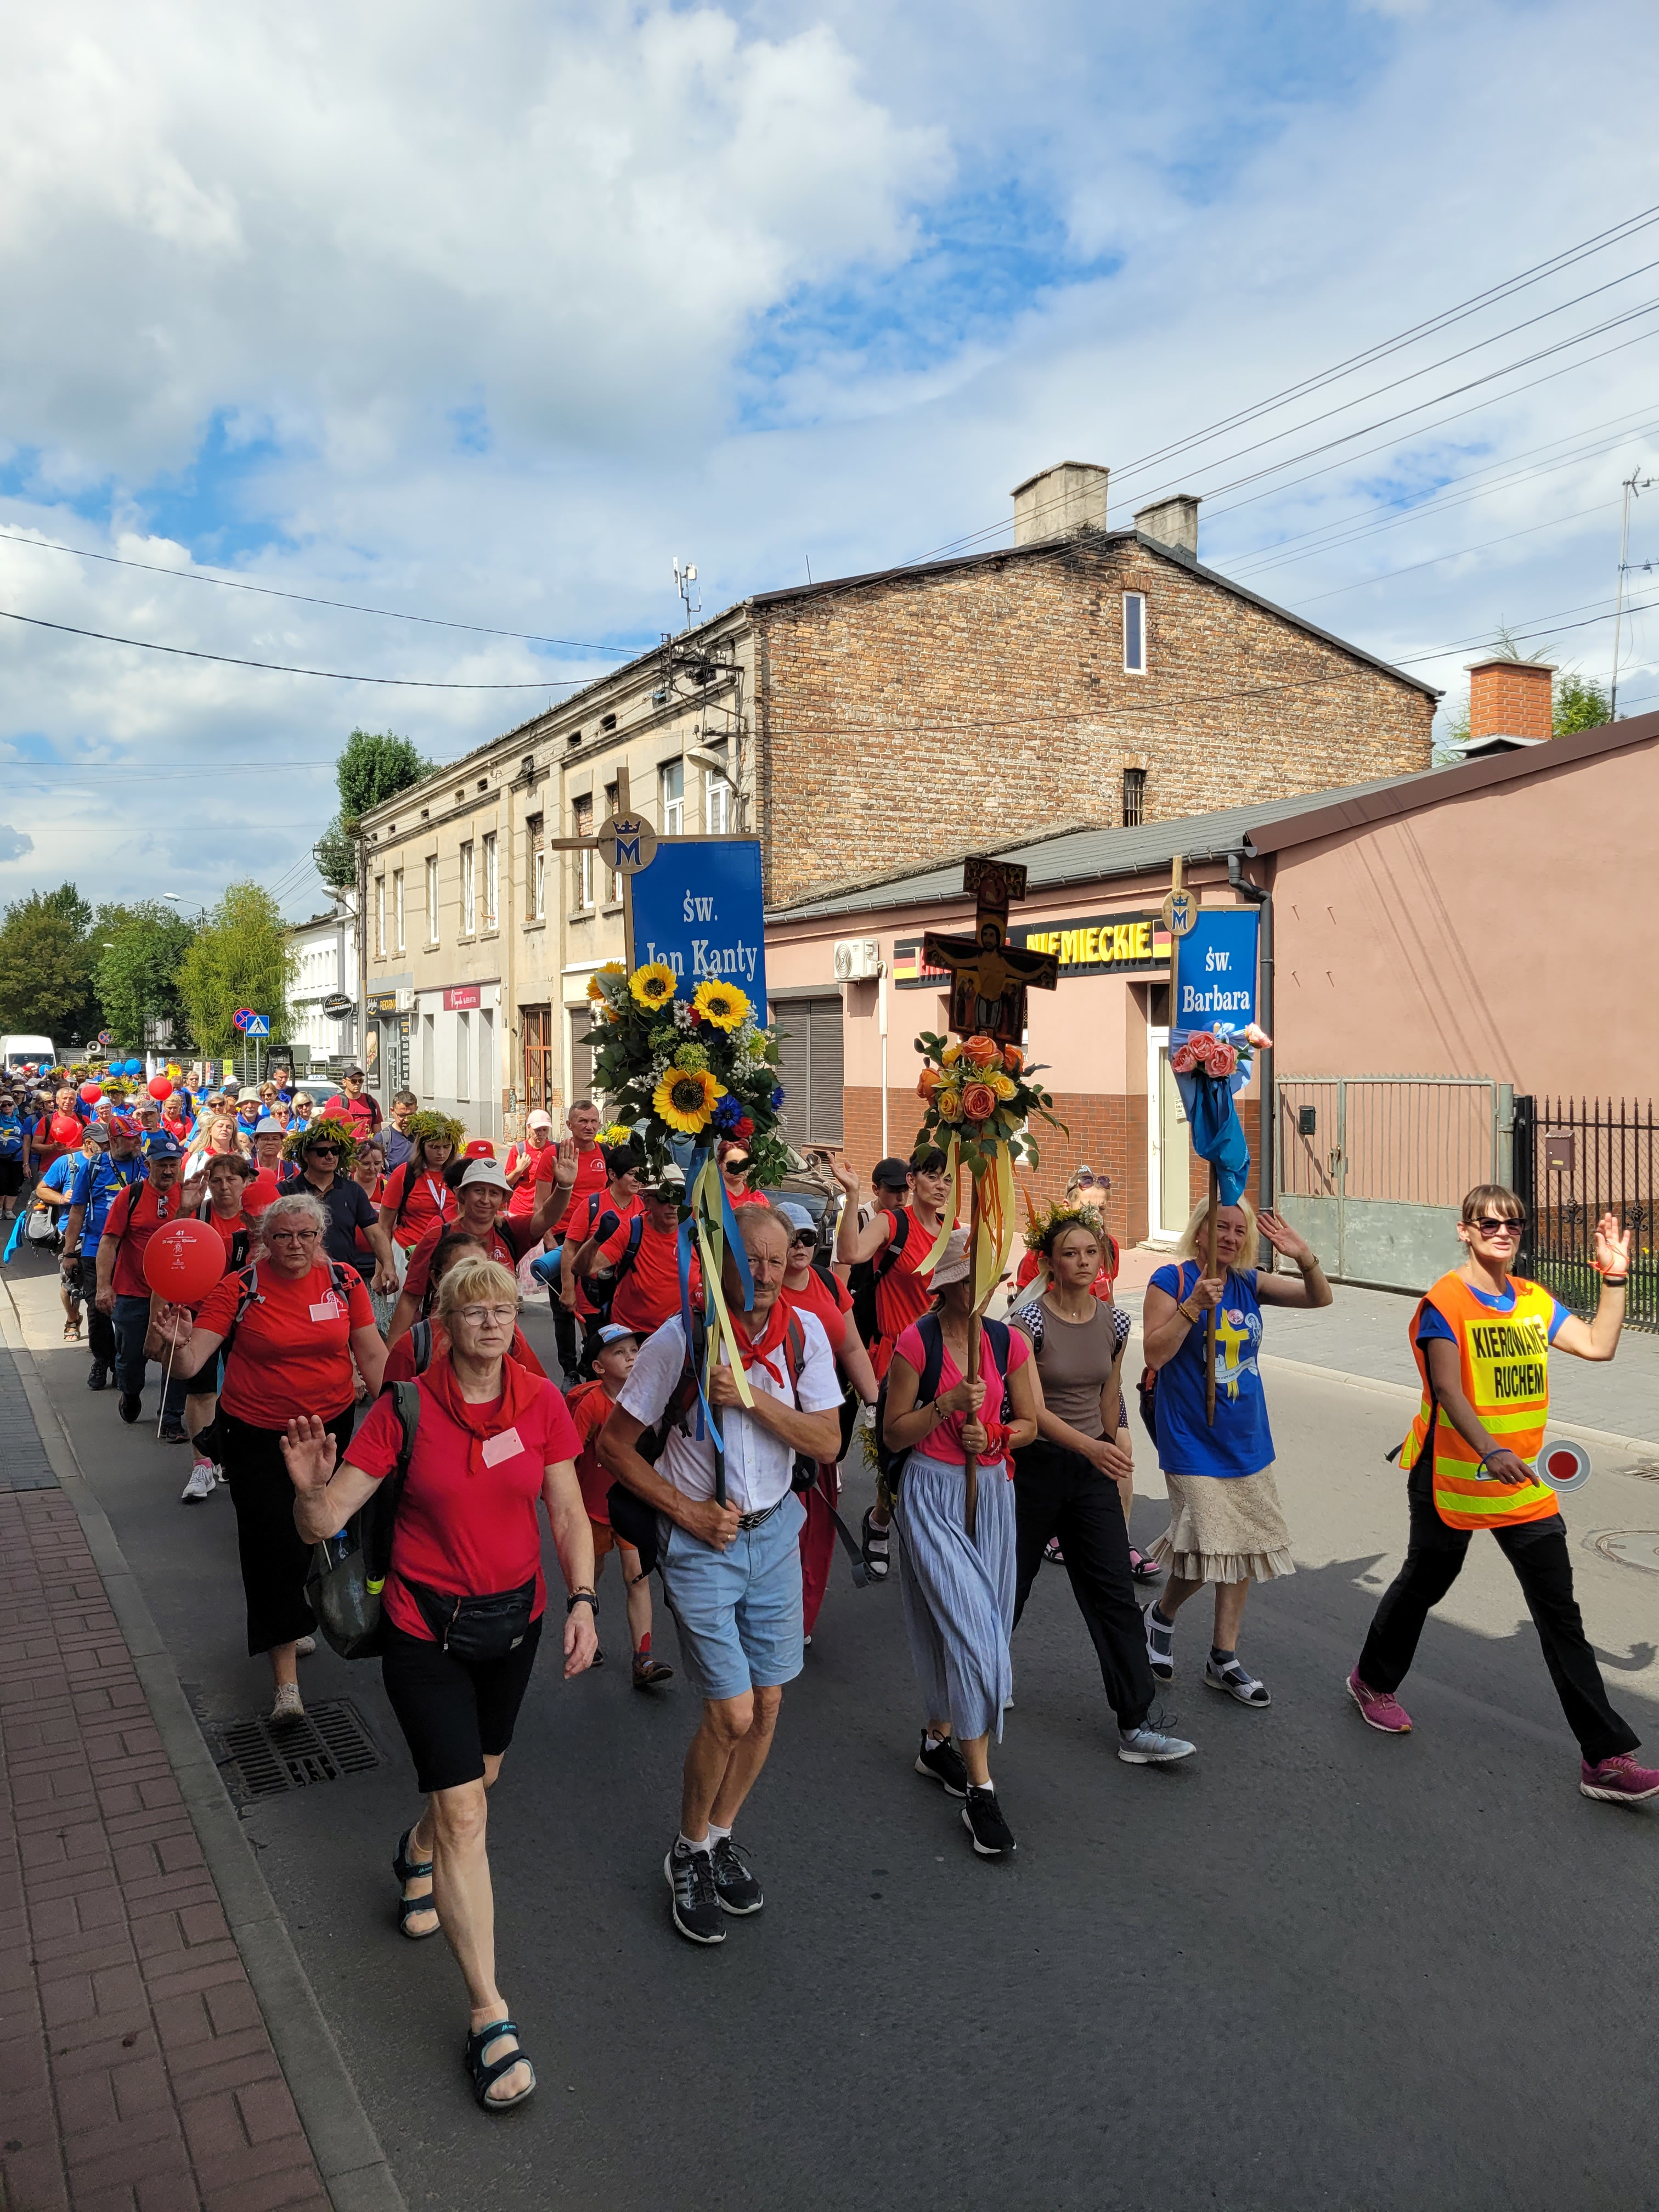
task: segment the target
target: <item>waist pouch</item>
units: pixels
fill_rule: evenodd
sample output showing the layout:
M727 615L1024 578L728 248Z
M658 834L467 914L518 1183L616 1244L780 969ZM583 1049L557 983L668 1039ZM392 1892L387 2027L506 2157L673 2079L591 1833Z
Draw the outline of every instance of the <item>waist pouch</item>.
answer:
M522 1642L531 1625L537 1589L534 1577L516 1589L504 1592L462 1596L439 1591L406 1577L399 1577L416 1604L425 1624L442 1649L465 1663L480 1663L502 1660Z

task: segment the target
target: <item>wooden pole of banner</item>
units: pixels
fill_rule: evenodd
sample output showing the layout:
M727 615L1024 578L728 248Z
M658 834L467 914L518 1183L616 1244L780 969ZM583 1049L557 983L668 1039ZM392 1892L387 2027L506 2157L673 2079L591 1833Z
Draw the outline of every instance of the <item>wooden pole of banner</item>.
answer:
M1217 1309L1212 1305L1206 1315L1206 1409L1207 1424L1212 1427L1215 1419ZM1218 1262L1218 1171L1213 1162L1208 1168L1208 1210L1206 1229L1206 1275L1213 1279Z
M964 1451L964 1528L969 1544L975 1543L978 1490L977 1457L972 1450ZM968 1362L966 1379L970 1389L979 1379L982 1306L976 1303L971 1309L969 1324ZM979 1179L973 1176L968 1248L970 1283L980 1230Z

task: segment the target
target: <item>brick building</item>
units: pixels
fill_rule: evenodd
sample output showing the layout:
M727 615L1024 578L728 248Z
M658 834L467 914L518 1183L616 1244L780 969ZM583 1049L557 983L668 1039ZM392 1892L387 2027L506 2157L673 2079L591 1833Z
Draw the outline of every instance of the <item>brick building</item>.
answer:
M1141 510L1129 528L1106 527L1107 471L1066 462L1017 489L1012 547L751 597L673 637L368 814L368 1018L382 1023L376 1070L494 1133L533 1104L556 1109L589 1087L587 979L623 950L619 890L589 854L549 853L547 838L589 835L611 810L625 769L633 805L660 831L758 835L773 905L913 866L920 856L1081 823L1115 829L1171 820L1220 805L1418 770L1429 761L1433 689L1236 585L1197 560L1197 501L1182 495Z

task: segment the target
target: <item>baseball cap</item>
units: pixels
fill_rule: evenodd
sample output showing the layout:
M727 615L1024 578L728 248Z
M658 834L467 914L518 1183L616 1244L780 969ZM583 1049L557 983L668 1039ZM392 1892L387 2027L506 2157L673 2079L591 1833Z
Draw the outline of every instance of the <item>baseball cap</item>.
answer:
M625 1326L612 1322L603 1325L596 1334L595 1341L599 1347L605 1348L619 1341L636 1336L636 1331Z
M912 1170L908 1162L900 1158L890 1157L878 1162L872 1172L872 1183L884 1188L902 1188L908 1184Z
M175 1139L165 1133L153 1136L147 1147L147 1156L150 1160L172 1158L176 1159L182 1158L182 1148Z
M471 1160L494 1160L496 1157L492 1141L483 1139L470 1140L464 1149L463 1158Z
M110 1124L111 1130L130 1137L136 1137L141 1133L135 1118L130 1114L122 1113L112 1115Z
M685 1178L683 1171L676 1165L671 1164L665 1167L647 1187L653 1189L660 1195L683 1196L685 1189Z
M347 1068L343 1073L343 1080L348 1079L366 1079L364 1070L360 1066L355 1065Z
M817 1226L809 1210L799 1203L786 1200L775 1202L774 1211L786 1221L793 1231L816 1233Z
M106 1130L94 1123L89 1123L84 1129L82 1134L82 1143L89 1142L98 1148L106 1148L109 1141Z
M233 1097L240 1096L240 1085L237 1080L227 1080L222 1086L223 1095Z
M553 1125L552 1118L549 1113L541 1109L534 1109L526 1117L526 1127L544 1127L550 1128Z
M487 1186L506 1192L511 1190L506 1175L500 1164L492 1158L474 1158L465 1169L460 1179L459 1188L464 1190L471 1187Z

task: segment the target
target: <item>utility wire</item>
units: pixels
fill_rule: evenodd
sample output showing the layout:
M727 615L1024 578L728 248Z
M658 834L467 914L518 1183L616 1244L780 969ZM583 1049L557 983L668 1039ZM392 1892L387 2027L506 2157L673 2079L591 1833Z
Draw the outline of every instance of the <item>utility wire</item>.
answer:
M1621 504L1619 501L1600 502L1592 507L1508 532L1472 546L1458 548L1435 556L1374 574L1309 597L1286 603L1291 608L1300 608L1374 584L1462 557L1539 532L1556 529L1583 516L1606 512Z

